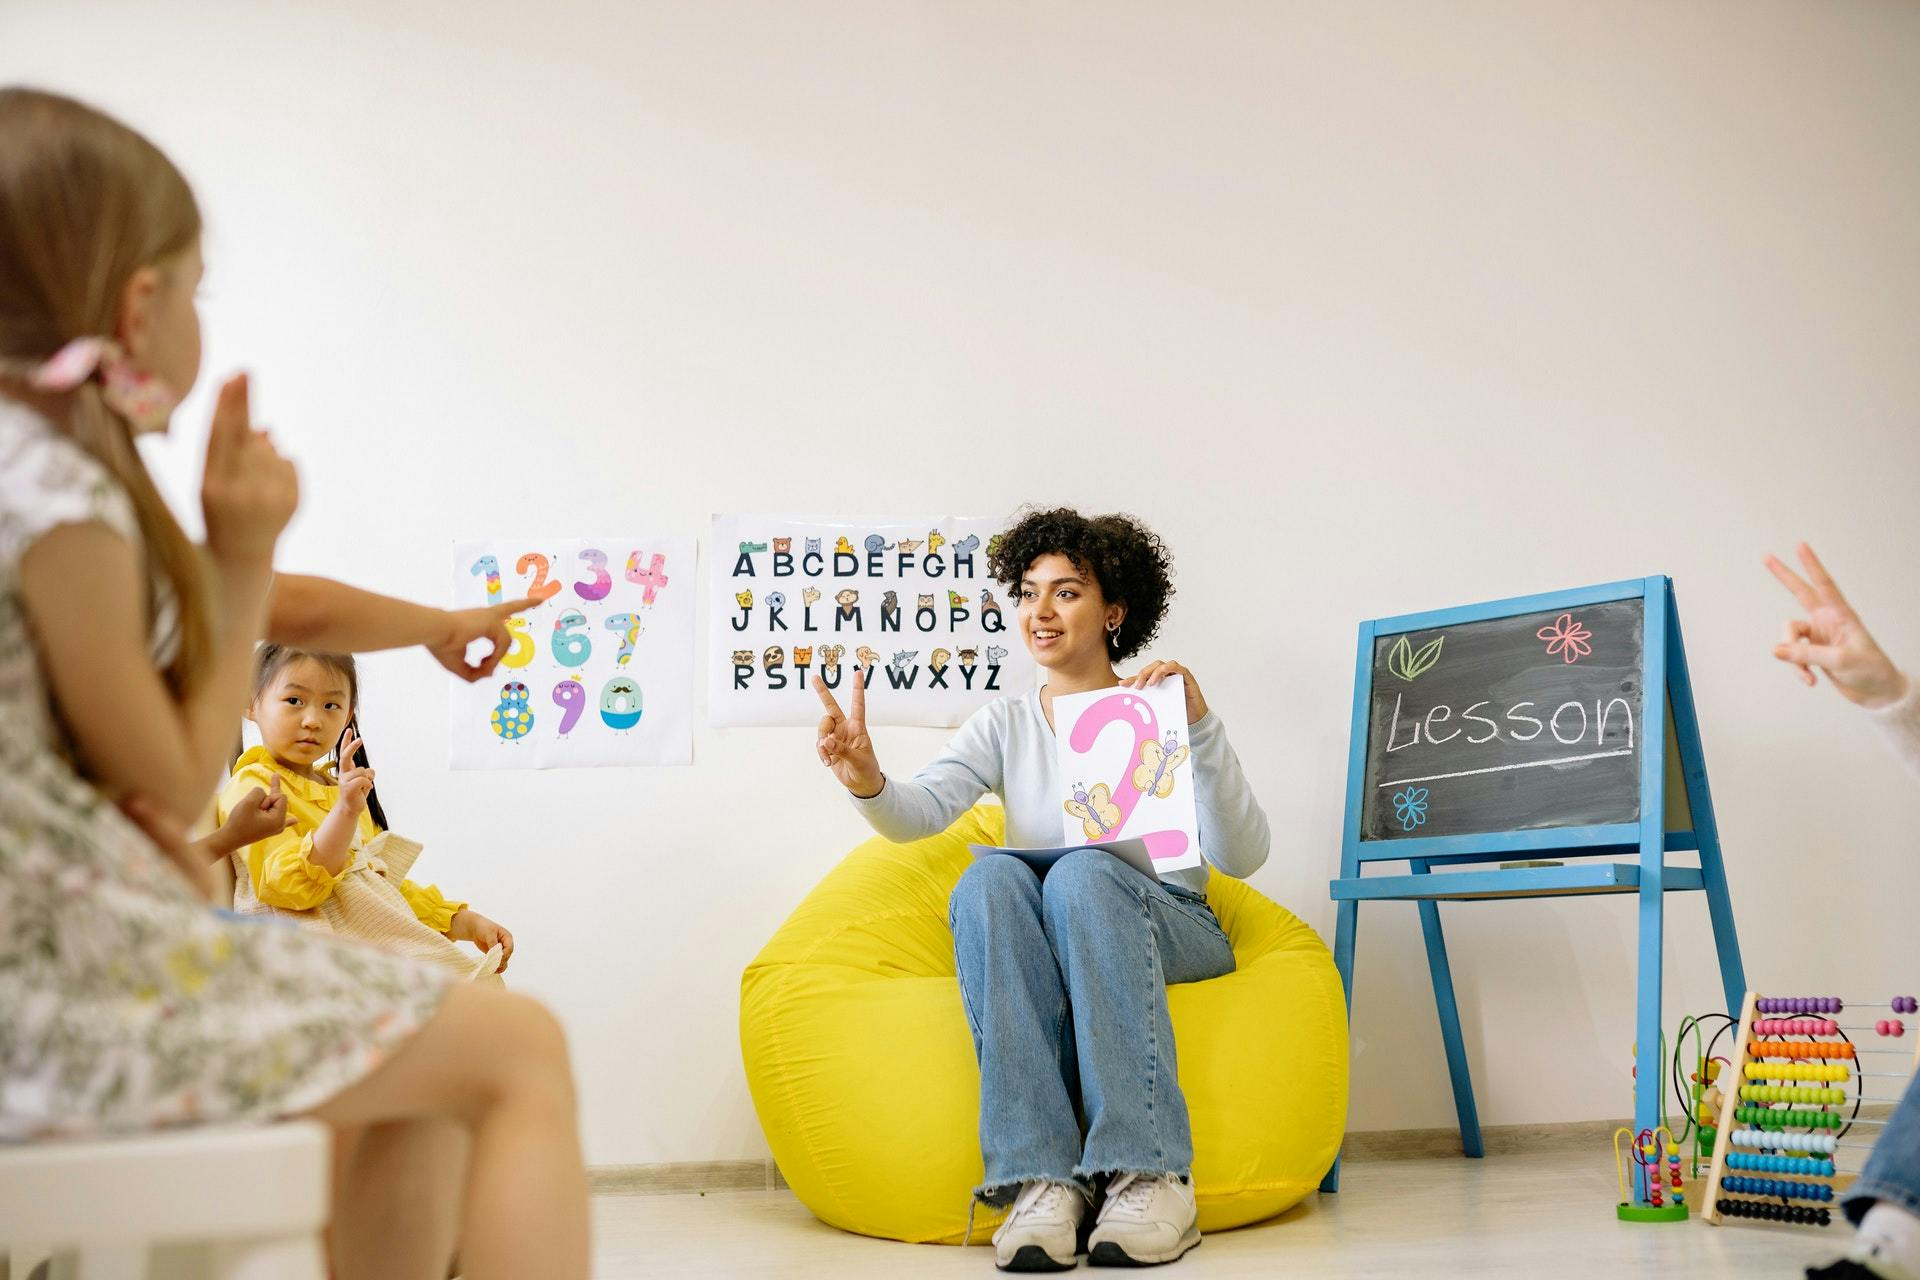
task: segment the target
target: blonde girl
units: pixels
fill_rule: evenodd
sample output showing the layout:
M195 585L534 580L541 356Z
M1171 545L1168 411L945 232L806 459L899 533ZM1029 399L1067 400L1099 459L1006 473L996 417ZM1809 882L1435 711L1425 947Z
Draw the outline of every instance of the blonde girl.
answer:
M149 818L188 822L203 809L244 705L251 653L268 620L274 545L298 503L295 471L251 421L243 376L220 388L201 487L207 544L192 545L165 507L133 444L136 433L161 429L199 372L200 213L182 175L156 147L124 125L75 101L38 91L0 88L0 722L0 1098L0 1142L311 1114L358 1137L341 1156L332 1235L334 1275L443 1276L456 1243L470 1278L587 1275L587 1206L567 1052L553 1017L524 996L446 981L433 969L296 930L221 919L114 800L142 794ZM385 640L418 626L417 616L369 628ZM466 1154L454 1167L429 1157L452 1148ZM471 1142L447 1143L448 1128L464 1130Z

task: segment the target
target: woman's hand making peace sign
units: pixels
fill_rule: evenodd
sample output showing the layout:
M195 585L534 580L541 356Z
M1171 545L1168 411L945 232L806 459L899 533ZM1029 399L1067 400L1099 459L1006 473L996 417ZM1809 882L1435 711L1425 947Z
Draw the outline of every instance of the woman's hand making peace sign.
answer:
M860 798L871 798L881 792L885 781L865 720L865 689L869 667L855 666L850 715L844 712L823 679L816 674L811 682L826 712L820 723L816 747L820 759L849 792Z
M1774 657L1799 668L1803 682L1810 686L1816 682L1811 667L1819 667L1842 696L1863 707L1876 708L1901 700L1907 690L1907 679L1876 643L1825 567L1806 543L1799 544L1798 556L1811 581L1810 585L1774 556L1766 556L1766 566L1798 601L1808 616L1787 621L1783 640L1773 648Z

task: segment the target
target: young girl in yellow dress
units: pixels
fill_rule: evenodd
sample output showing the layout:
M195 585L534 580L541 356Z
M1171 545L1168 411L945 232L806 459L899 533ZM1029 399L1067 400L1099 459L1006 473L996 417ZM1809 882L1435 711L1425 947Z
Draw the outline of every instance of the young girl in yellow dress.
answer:
M462 902L449 902L435 885L420 886L405 877L421 846L389 831L356 728L357 670L352 657L267 643L257 649L249 720L257 726L263 743L241 754L217 803L222 822L259 788L276 789L287 799L287 828L235 851L235 907L243 914L287 914L305 925L433 963L462 977L489 978L504 970L514 948L511 933ZM471 941L483 954L476 958L453 944Z

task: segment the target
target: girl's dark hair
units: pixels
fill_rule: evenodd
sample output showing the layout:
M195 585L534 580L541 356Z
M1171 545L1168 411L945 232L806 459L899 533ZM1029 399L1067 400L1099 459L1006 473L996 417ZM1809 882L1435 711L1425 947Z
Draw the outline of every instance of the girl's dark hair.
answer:
M356 662L350 654L303 649L263 641L256 649L252 700L257 702L277 675L294 660L305 659L315 661L343 677L348 683L349 717L339 742L334 743L337 775L341 765L337 754L346 740L358 734L358 683ZM368 794L368 813L381 831L389 830L389 825L375 788ZM357 750L352 764L360 768L370 768L368 755L363 743Z
M1069 508L1040 509L1028 507L1005 533L988 544L988 567L992 577L1013 592L1036 559L1048 554L1064 554L1080 572L1093 575L1107 601L1126 605L1124 618L1109 644L1111 657L1118 662L1136 654L1153 639L1163 620L1175 589L1171 579L1171 556L1160 537L1135 518L1121 513L1089 517Z

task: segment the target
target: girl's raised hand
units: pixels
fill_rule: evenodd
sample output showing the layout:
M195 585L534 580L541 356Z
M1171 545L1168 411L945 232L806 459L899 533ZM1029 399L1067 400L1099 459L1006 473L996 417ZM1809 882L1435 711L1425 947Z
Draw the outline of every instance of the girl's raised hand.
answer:
M255 431L250 414L248 381L243 373L228 380L220 390L209 433L201 496L209 552L218 563L252 569L269 568L277 540L298 504L298 480L294 465L278 453L265 431Z
M1191 671L1180 663L1168 661L1153 661L1134 676L1120 681L1121 687L1142 688L1156 686L1170 675L1180 675L1184 682L1184 694L1188 725L1197 724L1208 712L1208 706Z
M1870 709L1896 702L1907 692L1908 680L1881 650L1809 545L1803 542L1797 547L1798 557L1812 582L1804 581L1790 568L1773 555L1766 556L1766 567L1795 597L1807 615L1787 621L1784 637L1771 651L1776 658L1799 668L1803 682L1809 686L1816 683L1811 667L1820 667L1843 698Z
M884 776L865 722L865 686L870 667L855 666L850 714L844 713L823 679L815 674L812 684L823 705L825 713L820 721L816 746L819 757L841 784L855 796L868 799L879 793L884 785Z
M356 814L365 810L368 796L374 786L375 774L373 768L357 766L354 761L364 740L356 734L344 734L336 759L337 782L340 790L341 802Z

